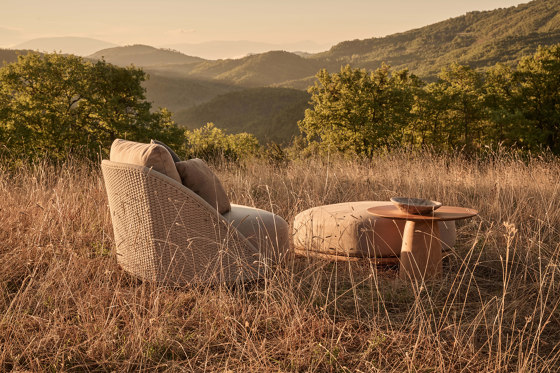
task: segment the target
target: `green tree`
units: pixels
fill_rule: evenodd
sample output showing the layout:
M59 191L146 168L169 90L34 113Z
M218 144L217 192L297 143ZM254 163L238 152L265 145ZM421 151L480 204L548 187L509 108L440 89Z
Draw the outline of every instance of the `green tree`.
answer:
M485 108L487 112L488 124L485 129L486 142L495 146L524 146L534 141L532 140L528 142L527 134L530 130L531 125L524 117L522 110L522 104L519 93L519 81L514 70L510 67L502 64L497 64L486 72L485 76L484 91L485 96L484 101Z
M533 147L540 145L547 147L556 153L560 153L560 44L548 47L540 47L534 55L521 60L517 67L516 77L519 81L519 99L524 117L532 124L527 129L526 138Z
M156 137L175 146L180 145L180 132L172 122L168 111L150 112L151 104L145 101L145 91L141 84L147 77L143 71L134 67L122 68L111 65L104 61L90 62L79 57L56 54L31 54L19 56L18 61L0 69L0 139L12 155L31 157L41 155L61 160L71 152L78 152L91 156L102 148L108 148L114 138L118 137L141 141Z
M449 105L449 98L446 94L442 85L437 83L430 83L421 90L417 90L412 111L414 115L411 131L414 139L413 144L417 146L430 146L439 149L445 149L448 143L449 135L447 132L446 111Z
M482 74L477 72L470 67L457 64L453 64L441 71L437 84L430 89L437 99L437 109L443 112L443 116L439 118L447 147L452 148L463 147L470 152L475 147L482 145L482 136L486 119L484 101L484 82Z
M414 100L414 89L421 85L421 81L406 71L391 73L389 67L385 65L370 74L362 69L353 69L348 66L341 68L340 72L331 74L322 69L317 75L317 82L309 90L312 108L306 110L304 119L298 122L299 129L306 137L310 146L318 146L322 149L329 149L369 156L378 148L397 145L403 141L411 116L411 110Z

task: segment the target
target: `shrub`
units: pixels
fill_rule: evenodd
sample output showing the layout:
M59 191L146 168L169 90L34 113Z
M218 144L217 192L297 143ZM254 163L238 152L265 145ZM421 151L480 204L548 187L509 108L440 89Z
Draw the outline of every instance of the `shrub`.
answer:
M185 134L187 146L185 151L188 158L196 157L204 159L208 161L214 161L218 159L224 159L232 161L237 161L258 154L260 147L258 141L255 136L247 133L231 134L227 134L221 129L215 127L213 123L208 123L203 127L191 131L189 130L185 131Z

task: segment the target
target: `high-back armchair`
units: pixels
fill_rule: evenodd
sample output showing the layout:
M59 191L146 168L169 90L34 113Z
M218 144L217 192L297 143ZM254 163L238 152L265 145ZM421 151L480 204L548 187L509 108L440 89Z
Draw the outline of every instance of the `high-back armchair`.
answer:
M289 239L287 223L280 217L267 211L231 204L231 210L223 215L196 193L172 178L150 168L133 164L103 160L101 166L107 192L115 239L117 260L123 269L142 279L170 285L184 285L190 283L225 282L230 283L255 278L287 250Z

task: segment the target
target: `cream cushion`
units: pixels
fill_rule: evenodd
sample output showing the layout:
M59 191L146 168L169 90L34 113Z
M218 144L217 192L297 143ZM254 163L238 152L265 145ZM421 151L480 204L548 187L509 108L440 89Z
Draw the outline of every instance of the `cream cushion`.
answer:
M405 222L404 220L394 220L376 217L366 212L369 207L388 205L392 203L385 201L361 201L335 204L315 207L299 213L294 219L293 230L293 240L295 249L316 251L328 254L347 256L368 257L384 257L399 256L400 253ZM444 250L454 245L456 237L455 222L439 222L440 233L442 244Z
M246 206L232 204L229 212L223 215L226 220L244 236L263 254L274 261L278 261L281 256L287 251L290 239L290 235L288 223L281 217L271 212Z
M195 192L207 202L221 214L228 212L231 208L229 200L225 191L220 181L203 160L197 158L175 163L176 168L180 176L182 184Z
M111 147L110 154L110 160L114 162L133 164L150 168L167 176L181 183L181 179L170 154L163 146L156 144L146 144L120 139L115 139Z

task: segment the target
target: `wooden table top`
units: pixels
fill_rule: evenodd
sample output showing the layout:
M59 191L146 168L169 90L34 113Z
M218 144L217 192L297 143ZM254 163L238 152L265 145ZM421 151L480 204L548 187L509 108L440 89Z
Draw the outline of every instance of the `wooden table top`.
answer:
M432 214L422 215L409 214L402 211L395 206L394 205L388 204L389 205L373 207L367 209L368 213L376 216L393 219L397 219L415 221L445 221L465 219L470 218L478 214L478 211L473 209L453 206L443 206L433 212Z

